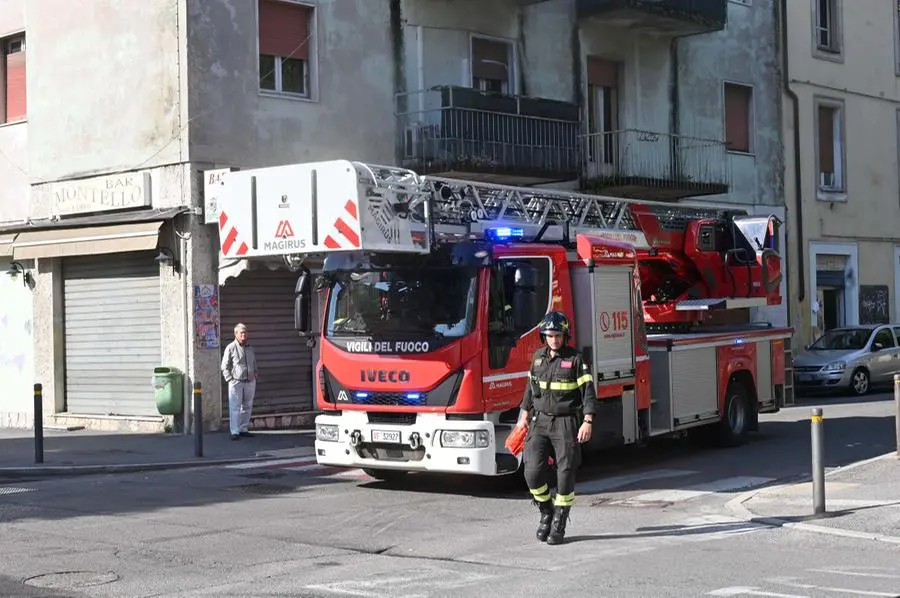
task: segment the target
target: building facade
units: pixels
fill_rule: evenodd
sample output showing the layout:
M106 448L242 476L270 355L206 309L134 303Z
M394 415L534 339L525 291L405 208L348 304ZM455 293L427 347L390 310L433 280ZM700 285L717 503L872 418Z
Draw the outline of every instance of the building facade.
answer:
M779 65L774 0L667 0L651 4L632 0L344 0L337 2L278 0L148 0L91 12L77 9L64 0L0 0L5 124L0 129L0 265L14 273L0 284L1 303L15 302L3 325L16 331L0 337L0 367L23 372L21 388L0 399L0 424L17 425L29 420L31 380L42 382L47 421L124 429L180 428L183 415L160 415L154 396L154 368L175 368L186 373L184 388L201 381L207 425L216 429L227 416L218 363L237 321L247 323L261 366L255 410L258 427L308 422L313 406L315 348L298 338L292 326L294 275L280 260L230 262L220 256L215 202L204 190L220 171L338 158L405 166L418 171L511 184L562 187L615 196L670 200L705 198L782 216ZM751 317L783 323L785 309L760 309ZM111 51L98 60L91 48L100 41ZM64 100L54 80L68 81Z
M900 122L900 24L897 3L866 0L811 0L784 3L786 27L784 121L786 201L790 214L791 283L796 332L794 347L810 343L825 331L842 325L895 322L900 312L900 186L898 182L898 126Z

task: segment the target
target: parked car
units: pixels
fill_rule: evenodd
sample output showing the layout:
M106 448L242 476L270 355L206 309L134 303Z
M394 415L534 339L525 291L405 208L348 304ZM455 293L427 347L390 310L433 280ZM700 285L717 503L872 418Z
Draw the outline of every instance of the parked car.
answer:
M892 382L894 374L900 373L900 348L897 341L900 336L900 324L885 325L861 325L836 328L826 332L794 358L793 365L795 390L806 391L842 390L860 396L869 392L872 387Z

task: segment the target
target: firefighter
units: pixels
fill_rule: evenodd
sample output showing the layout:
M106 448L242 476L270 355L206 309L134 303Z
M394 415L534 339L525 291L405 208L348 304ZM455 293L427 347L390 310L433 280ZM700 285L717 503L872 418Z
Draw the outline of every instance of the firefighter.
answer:
M558 311L547 313L538 329L545 346L535 351L529 373L529 381L524 394L520 424L527 427L523 458L527 483L534 502L540 511L540 520L536 535L539 540L552 544L560 544L563 540L570 509L574 502L576 472L581 460L581 444L591 439L593 417L596 410L596 396L591 373L578 350L568 345L570 337L570 324L566 315ZM556 497L551 497L548 458L552 455L556 459Z

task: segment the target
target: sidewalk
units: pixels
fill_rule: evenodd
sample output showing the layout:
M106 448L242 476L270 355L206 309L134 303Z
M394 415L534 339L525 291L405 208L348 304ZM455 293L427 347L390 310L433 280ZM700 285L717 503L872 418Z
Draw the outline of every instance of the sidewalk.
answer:
M203 457L195 457L193 435L173 434L145 434L102 432L84 430L70 431L45 430L43 464L35 464L35 447L33 431L0 429L0 479L37 478L54 476L139 471L205 466L277 458L307 457L314 454L314 430L286 430L253 432L253 437L232 441L227 431L203 433Z
M828 472L825 479L825 495L826 515L817 517L813 515L812 481L778 485L745 493L730 501L728 506L735 514L748 521L820 533L900 544L900 459L892 452L884 455L856 463Z

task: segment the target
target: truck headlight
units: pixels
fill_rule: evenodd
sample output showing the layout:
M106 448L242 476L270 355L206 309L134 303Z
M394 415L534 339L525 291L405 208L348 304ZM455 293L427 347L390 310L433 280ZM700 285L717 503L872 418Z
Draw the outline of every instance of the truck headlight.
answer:
M845 369L846 363L842 361L838 361L829 364L825 366L824 371L841 371Z
M490 437L488 431L484 430L470 431L450 431L441 431L441 446L451 448L485 448L489 446Z
M321 424L316 424L316 439L322 441L329 441L334 442L338 441L339 435L339 428L337 425Z

